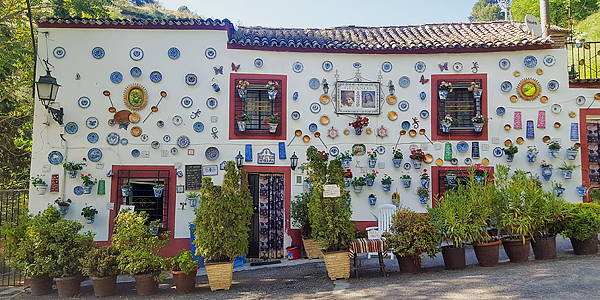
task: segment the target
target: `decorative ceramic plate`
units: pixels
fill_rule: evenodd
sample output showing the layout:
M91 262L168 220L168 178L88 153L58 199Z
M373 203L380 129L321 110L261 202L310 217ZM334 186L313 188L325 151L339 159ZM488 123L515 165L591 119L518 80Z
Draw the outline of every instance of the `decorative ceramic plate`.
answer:
M398 114L394 111L390 111L388 114L388 119L392 121L394 121L398 118Z
M512 95L510 96L510 100L512 103L516 103L518 101L518 97L516 95Z
M365 144L354 144L352 147L351 152L355 154L356 155L361 156L365 154L366 152L366 148Z
M510 147L512 145L512 141L510 139L506 139L504 143L504 144L506 147Z
M293 94L293 99L294 101L298 99L299 95L297 91L296 90Z
M308 127L310 132L316 132L318 129L318 125L316 123L312 123L308 125L310 126Z
M195 85L197 82L197 76L194 74L188 74L185 76L185 80L186 84L190 85L191 86Z
M376 150L378 155L383 155L386 151L385 147L382 145L381 145L377 147Z
M543 62L546 66L550 67L553 66L556 62L556 58L552 55L547 55L543 58Z
M256 58L254 61L254 66L257 68L262 68L264 64L263 60L260 58Z
M403 100L399 102L398 107L400 111L407 111L409 108L409 102L405 100Z
M490 163L488 158L484 158L483 160L482 158L482 164L486 166L490 164L488 163Z
M506 58L504 58L499 61L499 67L504 70L509 69L511 64L511 62Z
M140 139L142 142L147 142L149 139L148 135L146 134L141 134Z
M386 100L389 105L395 105L397 102L397 97L394 95L388 95Z
M393 67L391 62L387 61L383 63L382 62L382 67L381 67L383 72L388 73L392 70L392 66Z
M179 115L175 115L172 119L173 124L176 125L181 125L183 122L183 118Z
M458 62L455 62L453 65L453 69L455 72L459 72L462 71L463 67L462 63Z
M139 157L141 153L140 152L138 149L133 149L131 152L132 157Z
M319 101L320 99L321 104L326 105L330 102L330 97L328 95L324 94L322 96L321 94Z
M426 64L422 61L417 61L414 66L414 70L418 73L423 73L426 69Z
M410 145L409 146L409 151L411 151L419 149L419 148L416 144L412 144Z
M179 177L183 177L184 175L182 171L177 171L177 176Z
M421 91L423 92L420 92L419 96L421 100L425 100L426 99L426 95L427 95L425 91Z
M463 141L459 141L461 142L458 142L456 147L458 152L463 153L467 152L469 150L469 146L467 142Z
M310 140L310 136L308 135L304 135L302 139L304 141L302 142L308 143Z
M562 110L562 108L560 104L553 104L551 107L551 111L556 114L560 113Z
M311 78L309 81L309 87L314 90L318 89L320 87L321 83L319 79L317 78Z
M548 136L544 136L542 139L543 142L546 143L550 142L551 140L552 139Z
M112 127L116 125L116 121L115 120L111 118L112 119L107 120L109 121L107 122L110 127Z
M401 128L405 130L411 129L410 128L410 122L408 121L403 121L401 124Z
M433 157L432 155L428 153L429 154L425 154L425 158L424 162L428 164L431 164L433 161Z
M501 147L495 147L493 150L493 155L496 157L501 157L504 153Z
M525 142L524 141L523 137L519 137L516 139L516 143L520 145L521 145Z
M333 70L333 63L331 61L327 60L322 63L322 68L325 72L329 72Z
M456 158L452 158L450 161L451 164L453 165L457 165L458 163L458 159Z
M543 70L541 69L537 69L536 72L538 75L543 75Z
M537 65L537 61L536 57L532 55L529 55L524 58L524 65L528 68L533 68Z
M69 134L75 134L78 130L78 125L74 122L68 122L65 126L65 132L67 132Z
M152 141L151 144L151 148L154 149L159 149L160 147L160 143L157 141Z
M320 123L323 125L328 125L330 122L330 120L328 116L324 115L320 117Z
M97 128L99 124L99 120L95 117L88 117L86 121L86 125L89 129L93 129Z
M159 83L162 79L162 74L158 71L154 71L150 73L150 80L154 83Z
M362 67L362 64L359 62L354 62L353 65L354 68L358 68L357 69Z
M131 135L134 137L139 137L142 133L142 129L140 127L136 126L134 128L133 126L131 130L130 131Z
M53 54L54 56L59 59L64 57L66 54L66 52L64 48L62 47L56 47L55 49L54 47Z
M142 70L138 67L132 67L130 70L130 75L135 78L139 78L142 74Z
M416 130L412 129L409 131L409 136L414 137L415 137L417 133Z
M420 112L420 117L423 119L427 119L430 115L429 111L425 109Z
M334 157L338 155L339 153L339 148L336 146L334 146L329 149L329 151L330 155Z
M169 48L167 53L169 58L173 59L174 60L179 58L180 56L180 51L179 49L175 47L170 47L172 48Z
M439 159L436 159L436 165L439 166L443 165L443 160L441 158L437 158Z
M83 194L84 190L82 186L75 186L73 190L73 192L74 194L79 196Z
M121 145L126 146L128 143L128 139L124 138L121 138L120 143Z
M467 165L471 165L472 161L473 160L469 157L468 157L464 159L464 164Z
M88 158L93 162L97 162L101 160L102 156L102 152L100 149L96 148L91 148L88 152Z
M293 120L297 120L300 119L301 115L300 116L300 112L296 111L294 111L291 113L291 117Z
M186 108L190 108L193 104L193 101L191 97L187 96L186 96L181 99L181 103L182 107Z
M190 145L190 141L188 137L184 135L181 135L177 140L177 145L182 148L185 148L189 146Z
M406 170L407 170L411 169L412 165L410 162L406 162L403 164L403 168Z
M157 127L159 128L163 128L165 124L166 123L162 120L158 120L157 123Z
M334 138L338 137L338 133L337 129L336 129L332 127L333 128L328 129L328 137L333 138L331 139L336 139Z
M199 133L203 131L204 129L204 124L202 122L198 121L193 124L193 127L194 131Z
M135 61L138 61L142 59L144 55L144 53L142 49L138 47L135 47L130 50L130 58Z
M559 86L559 84L557 80L550 80L547 85L548 90L553 91L554 91L558 90Z
M217 52L214 48L210 47L205 50L205 55L208 59L212 59L216 58L217 54Z
M301 73L303 70L303 64L300 62L294 62L292 66L292 70L296 73Z
M218 159L219 155L219 150L215 147L208 147L205 151L205 157L210 161L214 161Z
M105 52L102 47L96 47L92 49L92 56L96 59L102 59L104 57L105 53Z
M63 156L61 152L54 150L56 151L51 151L48 156L48 160L50 164L55 165L56 165L60 164L63 160Z
M88 97L82 96L84 97L80 97L78 101L78 105L82 108L87 108L91 105L91 101Z
M98 134L94 132L90 132L87 136L87 141L91 143L94 143L98 142L99 138L99 136Z
M170 142L171 138L170 135L166 134L168 135L164 135L163 137L163 141L167 143Z
M121 72L115 71L111 73L110 78L111 82L115 83L113 84L118 84L122 82L123 78L122 74L120 73Z
M586 100L587 99L583 96L579 96L576 98L576 102L578 105L582 105L585 104Z
M316 114L316 113L320 112L321 108L321 105L319 103L315 102L312 102L310 106L310 110L311 112Z
M501 83L501 87L500 87L502 92L510 92L512 89L512 83L509 81L505 81Z
M171 147L170 153L173 155L177 155L178 153L178 148L174 147L172 149Z
M216 98L212 97L209 97L206 102L206 106L210 109L214 109L218 106L218 102Z
M130 122L135 124L139 122L140 121L140 117L139 114L135 113L131 113L128 118Z
M513 127L509 124L505 124L504 127L505 130L508 131Z
M576 111L570 111L569 113L569 117L574 118L578 115L574 112Z
M496 112L497 115L500 116L501 116L505 115L506 111L505 108L500 106L501 107L497 107Z
M399 80L399 86L403 88L408 88L406 87L410 86L410 78L407 76L401 76Z
M117 145L120 141L120 137L117 133L113 132L107 135L107 139L106 139L108 144L111 145Z

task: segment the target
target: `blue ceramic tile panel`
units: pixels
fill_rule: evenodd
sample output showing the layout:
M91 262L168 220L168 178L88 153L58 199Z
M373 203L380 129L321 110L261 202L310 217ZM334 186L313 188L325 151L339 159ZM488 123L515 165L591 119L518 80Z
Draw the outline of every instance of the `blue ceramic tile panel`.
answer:
M286 153L285 142L279 142L279 159L286 159Z
M528 120L526 126L526 138L530 138L533 139L534 137L534 124L533 120Z
M479 142L472 142L472 158L480 158L479 146Z
M570 138L572 140L578 140L579 138L579 134L578 123L571 123Z
M247 162L251 162L252 160L252 146L251 144L247 144L245 147L245 161Z

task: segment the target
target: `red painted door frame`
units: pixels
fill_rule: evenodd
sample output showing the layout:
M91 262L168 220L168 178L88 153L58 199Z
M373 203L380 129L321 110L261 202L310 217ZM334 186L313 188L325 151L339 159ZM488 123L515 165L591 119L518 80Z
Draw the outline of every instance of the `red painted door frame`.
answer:
M589 109L580 109L579 114L580 118L579 123L579 134L579 138L581 146L580 148L581 156L581 161L582 183L590 183L589 176L589 163L588 150L587 127L587 116L594 115L600 116L600 108L591 108ZM584 197L582 202L589 202L589 197Z

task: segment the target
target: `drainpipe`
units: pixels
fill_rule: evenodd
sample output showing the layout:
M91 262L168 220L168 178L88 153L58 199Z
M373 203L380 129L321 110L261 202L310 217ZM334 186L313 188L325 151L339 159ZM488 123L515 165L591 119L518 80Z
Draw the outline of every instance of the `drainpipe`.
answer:
M549 25L548 21L549 17L548 8L548 0L540 0L540 14L541 26L543 31L542 36L543 38L547 38L549 34Z

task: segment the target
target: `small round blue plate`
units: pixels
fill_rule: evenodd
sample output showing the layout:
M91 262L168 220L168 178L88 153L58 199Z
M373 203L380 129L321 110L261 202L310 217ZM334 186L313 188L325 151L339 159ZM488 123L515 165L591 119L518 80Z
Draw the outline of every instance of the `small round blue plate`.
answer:
M577 105L581 105L585 104L586 100L585 96L578 96L576 99L576 103Z
M135 47L130 50L130 58L135 61L139 61L140 60L144 57L144 53L142 49L138 47Z
M157 127L159 128L163 128L165 124L163 120L158 120L157 123Z
M382 155L385 154L386 149L385 146L381 145L377 147L376 150L378 155Z
M194 131L198 133L203 131L204 129L204 125L203 123L198 121L193 124L193 127Z
M96 47L92 49L92 56L96 59L102 59L104 57L105 53L105 52L102 47Z
M357 69L362 67L362 64L359 62L354 62L353 65L354 68L358 68Z
M183 118L179 115L175 115L172 119L173 124L176 125L181 125L183 122Z
M171 138L170 135L166 134L168 135L164 135L163 137L163 141L166 142L170 142Z
M216 98L212 97L211 97L207 99L206 104L209 109L213 109L217 107L218 106L218 102Z
M497 107L496 112L497 115L500 116L501 116L505 115L506 111L505 108L500 106L501 107Z
M502 58L499 62L499 67L504 70L510 68L511 62L506 58Z
M110 127L112 127L116 125L116 121L115 120L111 118L112 119L107 120L109 121L107 122Z
M462 71L463 67L462 63L460 62L455 62L453 65L453 69L455 72L459 72Z
M197 76L194 74L188 74L185 76L185 80L186 84L190 85L191 86L195 85L197 82Z
M90 132L87 136L87 141L91 143L94 143L98 142L99 138L99 136L98 134L94 132Z
M133 149L131 152L132 157L139 157L141 153L140 152L138 149Z
M264 61L260 58L256 58L254 61L254 66L257 68L262 68L264 64Z
M154 83L159 83L162 79L162 74L158 71L154 71L150 73L150 80Z
M383 72L388 73L392 71L393 66L391 62L387 61L383 63L382 62L382 67L381 67Z
M547 55L543 58L543 62L546 66L550 67L553 66L556 62L556 58L552 55Z
M425 109L420 112L420 117L423 119L427 119L430 115L429 111Z
M54 150L56 151L51 151L48 156L48 160L50 164L55 165L56 165L60 164L63 160L63 156L61 152Z
M399 80L399 86L403 88L408 88L406 87L410 86L410 78L407 76L401 76Z
M557 80L550 80L547 85L548 90L550 91L554 91L558 90L559 86L559 84Z
M426 92L422 91L423 92L420 92L419 96L421 100L425 100L426 98Z
M214 161L218 159L219 155L219 150L215 147L208 147L205 151L205 157L210 161Z
M189 146L190 142L189 138L187 136L183 135L177 139L177 145L182 148L185 148Z
M300 62L294 62L292 66L292 70L296 73L301 73L303 70L303 64Z
M398 103L398 107L400 111L407 111L409 108L409 102L405 100L403 100Z
M157 141L152 141L151 144L151 148L154 149L159 149L160 147L160 143Z
M312 132L316 132L318 129L318 127L316 123L311 123L309 126L309 131Z
M142 74L142 70L138 67L132 67L130 70L130 75L135 78L139 78Z
M175 47L172 47L168 49L168 57L174 60L179 58L180 56L180 51L179 49Z
M510 92L512 89L512 83L509 81L505 81L501 83L501 87L500 87L502 92Z
M216 58L217 54L217 52L214 48L210 47L205 50L205 55L208 59L212 59Z
M90 117L86 119L86 125L89 129L93 129L97 128L99 124L99 120L95 117Z
M300 119L301 115L300 116L300 112L296 111L294 111L291 113L291 117L293 120L297 120Z
M468 151L469 150L469 146L467 142L463 141L461 141L457 143L457 151L461 153L464 153Z
M339 153L339 148L336 146L332 146L329 150L330 155L334 157L338 155Z
M293 93L293 100L297 100L299 96L299 94L297 91Z
M401 125L402 129L406 130L410 129L410 122L408 121L403 121Z
M310 106L310 110L311 112L316 114L316 113L320 112L321 108L321 105L319 103L315 102L312 102Z
M82 108L87 108L91 105L91 101L88 97L82 96L84 97L80 97L78 101L78 105Z
M178 148L174 147L172 147L170 151L171 154L173 155L177 155L178 153Z
M80 196L78 195L82 195L84 191L82 186L75 186L73 190L74 194Z
M426 69L426 64L422 61L417 61L419 62L415 63L414 68L417 73L423 73Z
M88 152L88 158L93 162L97 162L101 160L102 156L102 152L100 149L96 148L91 148Z
M411 169L412 165L410 162L406 162L403 164L403 168L406 170L407 170Z
M190 108L193 104L193 101L191 97L187 96L186 96L181 99L181 103L182 107L186 108Z
M177 171L177 176L179 177L183 177L184 173L183 175L183 171Z
M472 163L472 159L469 157L468 157L464 159L464 164L467 165L471 165Z
M140 138L141 141L144 142L148 141L149 139L148 135L144 133L144 134L141 135Z
M493 150L493 155L496 157L501 157L504 153L503 149L500 147L495 147Z
M115 83L113 84L118 84L122 82L123 78L122 74L120 73L121 72L115 71L111 73L110 78L111 82Z
M120 143L120 144L124 146L128 145L128 139L126 138L121 138Z
M66 50L62 47L56 47L55 49L54 47L53 54L54 56L59 59L64 57L66 54Z
M116 132L112 132L107 135L107 143L110 145L117 145L120 141L120 137Z
M75 134L78 130L78 125L74 122L68 122L65 126L65 132L67 132L69 134Z
M327 60L322 63L322 68L325 72L329 72L333 70L333 63L331 61Z
M321 84L319 79L317 78L311 78L309 81L309 87L314 90L315 90L319 88Z
M532 55L529 55L524 58L524 65L528 68L533 68L537 65L537 61L536 57Z

